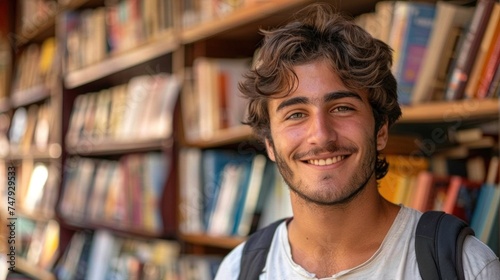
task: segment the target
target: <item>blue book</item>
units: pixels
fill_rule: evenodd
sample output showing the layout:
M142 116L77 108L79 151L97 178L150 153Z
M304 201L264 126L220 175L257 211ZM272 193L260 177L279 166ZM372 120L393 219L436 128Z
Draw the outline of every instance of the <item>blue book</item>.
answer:
M418 77L419 70L425 55L433 26L436 8L434 4L417 2L398 2L398 5L406 5L406 15L403 19L405 26L399 49L399 57L395 62L395 76L398 83L398 95L400 103L406 105L411 104L411 94L416 81Z
M240 164L252 161L252 155L239 153L231 150L214 150L204 150L202 158L202 177L203 199L203 211L204 209L203 217L205 229L207 228L211 214L215 208L220 189L222 174L225 166L230 163L233 164Z
M241 219L243 212L243 206L246 199L251 172L252 167L252 163L248 162L243 165L243 169L239 184L238 189L237 197L235 203L235 208L231 214L233 222L233 226L231 231L231 235L236 235Z
M485 183L481 188L479 195L473 214L470 224L471 228L475 231L475 235L479 237L483 234L485 224L487 215L490 210L491 201L494 195L495 189L493 185Z

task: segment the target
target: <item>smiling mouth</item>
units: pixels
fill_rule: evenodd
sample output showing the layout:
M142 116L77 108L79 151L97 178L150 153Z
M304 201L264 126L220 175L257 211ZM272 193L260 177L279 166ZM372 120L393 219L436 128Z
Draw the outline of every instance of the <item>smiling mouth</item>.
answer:
M306 161L310 164L320 166L330 165L338 162L344 159L347 156L337 156L333 157L324 159L313 159Z

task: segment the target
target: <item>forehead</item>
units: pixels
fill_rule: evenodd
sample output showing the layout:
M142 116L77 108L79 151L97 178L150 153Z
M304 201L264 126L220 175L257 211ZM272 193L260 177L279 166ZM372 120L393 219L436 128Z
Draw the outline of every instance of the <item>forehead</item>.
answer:
M278 98L272 99L270 100L270 104L278 104L284 100L298 96L305 97L313 103L323 100L325 95L336 92L351 92L359 95L364 103L368 103L367 92L363 90L355 90L348 88L337 74L328 63L328 62L324 60L322 61L316 61L301 65L294 66L293 69L297 78L295 87L293 91L286 95L278 95Z

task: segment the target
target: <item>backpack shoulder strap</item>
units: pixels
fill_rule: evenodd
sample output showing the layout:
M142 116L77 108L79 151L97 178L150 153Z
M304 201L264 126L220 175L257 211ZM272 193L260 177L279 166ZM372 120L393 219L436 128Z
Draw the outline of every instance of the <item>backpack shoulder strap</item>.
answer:
M240 272L238 280L246 280L244 279L253 280L258 279L260 274L265 266L268 252L273 239L274 234L277 228L285 219L281 219L274 222L266 227L255 232L248 238L243 248L240 264Z
M438 279L464 279L462 257L463 243L467 235L474 235L474 231L464 221L453 215L447 214L441 211L428 211L423 214L418 223L416 231L415 242L415 248L418 265L421 277L425 280Z

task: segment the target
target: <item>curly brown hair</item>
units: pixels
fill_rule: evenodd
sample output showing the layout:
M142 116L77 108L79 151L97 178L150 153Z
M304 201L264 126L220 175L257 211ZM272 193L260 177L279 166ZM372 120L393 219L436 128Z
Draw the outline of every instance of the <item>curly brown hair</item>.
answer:
M292 67L323 59L327 60L334 71L348 88L355 90L366 90L369 95L369 101L373 111L377 132L385 122L390 126L401 116L401 110L397 97L397 83L391 71L392 61L392 49L385 43L373 37L360 27L336 11L329 4L317 3L308 6L297 13L294 19L284 26L269 31L261 30L264 36L263 43L256 57L255 66L245 75L245 79L239 85L241 91L249 101L247 118L245 123L251 126L255 134L261 140L271 140L268 106L269 99L285 96L293 92L299 81ZM381 178L386 174L388 165L385 159L378 159L376 164L377 178Z

